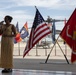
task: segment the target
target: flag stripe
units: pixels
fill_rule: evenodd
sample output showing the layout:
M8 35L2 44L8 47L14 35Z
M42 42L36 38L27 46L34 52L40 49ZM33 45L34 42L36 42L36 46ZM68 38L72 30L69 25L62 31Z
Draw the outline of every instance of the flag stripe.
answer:
M49 32L51 32L49 30L45 29L43 30L39 33L38 34L38 35L34 37L34 43L35 41L36 40L42 36L48 33ZM36 38L36 39L35 40L35 38Z
M32 48L33 40L34 32L33 34L34 30L33 28L32 30L29 43L29 48Z
M34 45L45 36L49 34L50 34L50 32L46 32L48 33L42 34L39 38L38 36L34 43L33 45Z
M42 27L40 32L38 31L36 32L38 32L35 36L35 34L34 32L35 37L34 35L34 38L40 35L42 34L40 33L42 33L48 30L49 32L48 28L43 29L45 28L42 29ZM39 30L40 30L40 29L39 28ZM45 34L46 33L44 33L44 34Z
M34 37L38 34L43 30L49 27L45 26L47 25L45 24L38 26L35 31L34 36Z
M35 30L36 33L37 29L40 29L38 28L42 27L46 26L47 27L46 25L48 25L44 22L43 22L37 26Z

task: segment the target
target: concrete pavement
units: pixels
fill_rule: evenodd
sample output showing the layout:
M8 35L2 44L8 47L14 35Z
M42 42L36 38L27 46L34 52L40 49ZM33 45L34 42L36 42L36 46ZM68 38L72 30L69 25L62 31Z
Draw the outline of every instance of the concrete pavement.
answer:
M38 49L34 48L29 52L29 55L25 56L25 58L22 57L25 46L25 43L21 43L20 45L20 49L17 44L15 45L14 52L14 57L13 55L14 59L14 69L27 69L38 70L42 70L57 71L63 71L76 72L76 64L71 64L70 62L71 54L71 50L68 46L63 44L63 42L60 42L59 45L61 46L62 50L61 50L57 44L56 45L53 49L51 53L47 62L46 64L45 62L47 57L52 47L52 45L50 49L43 49L42 47L36 48ZM66 54L66 56L70 64L68 64L62 52L63 49L64 54ZM20 55L19 57L19 53L20 51Z
M55 71L63 71L76 72L76 64L70 64L72 63L68 64L66 60L65 59L66 58L61 57L64 59L59 59L58 60L57 56L53 57L49 59L48 60L46 64L45 61L47 57L46 57L42 59L41 57L41 59L35 56L28 56L24 58L21 57L23 56L16 57L15 55L14 60L14 69L27 69L31 70L29 69L34 70L42 70ZM70 62L70 59L67 60ZM56 57L57 59L55 59ZM58 57L59 57L59 56L58 55ZM54 59L53 60L53 58L54 58Z

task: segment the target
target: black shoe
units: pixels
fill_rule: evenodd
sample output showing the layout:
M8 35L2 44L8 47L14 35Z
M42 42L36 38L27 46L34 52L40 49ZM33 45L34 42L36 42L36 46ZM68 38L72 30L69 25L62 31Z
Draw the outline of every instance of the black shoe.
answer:
M12 72L12 69L6 69L2 70L2 73L7 73Z
M9 70L6 69L2 70L2 73L8 73L8 71Z
M10 72L12 72L12 69L6 69Z

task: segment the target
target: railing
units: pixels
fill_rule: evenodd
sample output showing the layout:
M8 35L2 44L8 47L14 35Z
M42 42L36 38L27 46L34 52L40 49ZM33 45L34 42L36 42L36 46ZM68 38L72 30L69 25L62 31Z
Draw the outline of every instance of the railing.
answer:
M68 45L63 43L63 41L58 41L59 45L61 46L59 47L57 43L56 44L52 50L51 55L57 56L60 55L58 56L62 55L63 55L63 54L61 50L62 49L63 51L66 56L70 56L71 54L71 50ZM30 50L28 54L26 55L28 56L32 55L30 56L47 56L49 53L54 44L50 44L50 48L45 47L44 49L43 46L36 47L36 46ZM14 50L13 55L16 56L22 56L23 54L24 48L25 50L26 42L21 42L14 45ZM60 47L62 48L60 49Z

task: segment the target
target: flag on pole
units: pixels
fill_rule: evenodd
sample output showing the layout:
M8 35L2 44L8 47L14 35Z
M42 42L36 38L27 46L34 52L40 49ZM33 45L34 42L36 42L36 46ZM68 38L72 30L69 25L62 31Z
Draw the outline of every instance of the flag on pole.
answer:
M64 27L66 24L66 17L64 21ZM65 40L64 43L65 44L66 44Z
M36 12L33 24L30 34L30 36L24 51L23 56L24 57L35 45L36 44L40 41L38 40L40 40L47 35L51 33L50 29L49 28L45 22L42 16L37 8L36 7Z
M17 34L15 38L14 39L14 43L17 43L22 41L21 34L20 36L19 30L18 21L16 25L16 30Z
M53 21L52 30L52 40L54 44L55 42L56 36L55 38L56 32L55 21Z
M76 61L76 9L75 9L67 22L60 34L60 35L66 42L70 47L72 50L71 57L71 61L72 63Z
M18 23L17 21L16 28L17 32L19 32L19 28Z
M29 35L27 22L25 24L20 31L21 37L23 39L27 37Z

